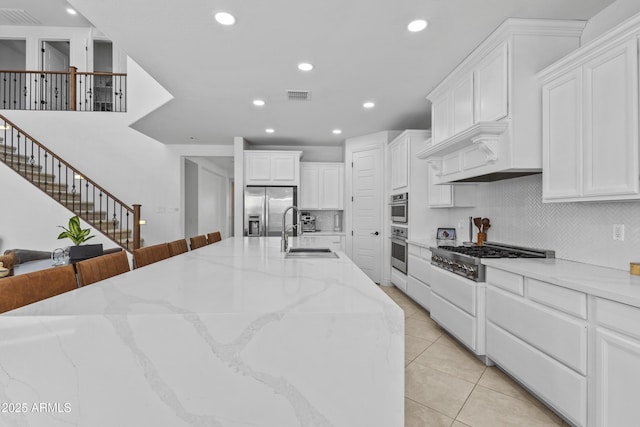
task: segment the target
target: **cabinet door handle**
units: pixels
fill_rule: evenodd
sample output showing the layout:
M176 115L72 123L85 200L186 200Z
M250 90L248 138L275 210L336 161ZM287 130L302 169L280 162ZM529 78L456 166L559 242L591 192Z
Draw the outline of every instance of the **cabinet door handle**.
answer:
M379 235L379 232L377 231L375 232L370 233L371 235L375 235L375 236Z

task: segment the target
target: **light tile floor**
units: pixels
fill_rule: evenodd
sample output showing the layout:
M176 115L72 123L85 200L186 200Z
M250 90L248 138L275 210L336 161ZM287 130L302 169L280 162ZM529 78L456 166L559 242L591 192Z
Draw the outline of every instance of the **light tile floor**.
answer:
M433 321L428 313L396 287L380 286L405 312L405 427L431 427L450 426L454 427L549 426L567 426L562 420L529 393L496 367L487 367Z

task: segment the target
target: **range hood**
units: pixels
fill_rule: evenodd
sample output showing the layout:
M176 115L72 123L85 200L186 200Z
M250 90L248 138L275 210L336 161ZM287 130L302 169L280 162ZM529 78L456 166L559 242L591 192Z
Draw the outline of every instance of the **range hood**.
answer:
M416 154L419 159L424 159L433 170L435 184L473 183L494 181L542 173L542 85L536 76L537 72L578 48L585 21L528 19L507 19L437 86L426 98L432 103L432 137L425 149Z
M437 144L429 146L415 155L419 158L426 160L430 167L434 169L434 174L438 184L450 183L476 183L497 181L541 173L541 161L540 144L530 145L522 149L514 146L510 141L511 137L510 120L495 122L481 122ZM517 156L521 161L515 163ZM515 149L520 150L517 154Z

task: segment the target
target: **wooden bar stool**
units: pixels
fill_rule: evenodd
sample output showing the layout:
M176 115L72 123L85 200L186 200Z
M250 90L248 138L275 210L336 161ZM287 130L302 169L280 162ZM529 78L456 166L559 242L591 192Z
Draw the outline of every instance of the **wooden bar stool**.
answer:
M75 272L73 265L64 265L66 266L56 267L25 274L0 279L0 313L8 311L70 291L78 288Z
M117 275L125 273L130 271L129 261L125 251L121 251L105 255L76 263L76 267L78 275L78 282L80 287L94 283Z
M207 238L208 244L212 244L218 242L222 240L221 233L218 231L215 232L207 234Z
M139 268L165 259L170 258L169 245L166 243L156 245L135 249L133 252L134 264L134 268Z
M207 245L207 239L205 235L201 235L193 237L190 238L191 250L197 249Z
M168 243L170 256L174 257L173 256L188 252L188 248L187 243L185 239L180 239Z

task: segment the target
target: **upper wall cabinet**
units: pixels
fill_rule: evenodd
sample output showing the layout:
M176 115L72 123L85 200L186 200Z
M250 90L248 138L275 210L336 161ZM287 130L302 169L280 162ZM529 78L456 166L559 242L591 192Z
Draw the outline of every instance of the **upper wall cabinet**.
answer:
M414 182L412 170L416 167L413 163L411 156L412 150L415 151L413 147L422 146L430 136L432 132L424 130L405 130L388 144L390 176L390 190L392 194L409 192L410 183ZM422 179L418 179L417 186L425 185ZM417 165L417 167L423 167L423 165Z
M299 205L301 209L312 210L316 209L339 210L344 210L344 163L326 163L302 162L300 165L300 200Z
M405 132L395 139L389 144L389 149L391 165L391 176L390 180L391 184L391 190L394 192L399 192L406 191L409 184L409 147L411 136Z
M620 26L544 70L538 75L543 82L543 201L548 202L626 200L640 198L639 137L638 126L639 115L638 62L638 51L640 32L640 15Z
M569 21L522 19L508 19L480 45L442 82L427 97L432 103L432 120L433 140L431 146L418 154L419 158L426 159L432 168L435 184L462 182L483 182L541 172L542 167L541 148L541 84L534 76L539 70L579 47L580 35L585 23L581 21Z
M245 165L245 185L293 186L298 186L300 182L300 157L302 152L298 151L264 151L252 150L250 151L244 151Z

